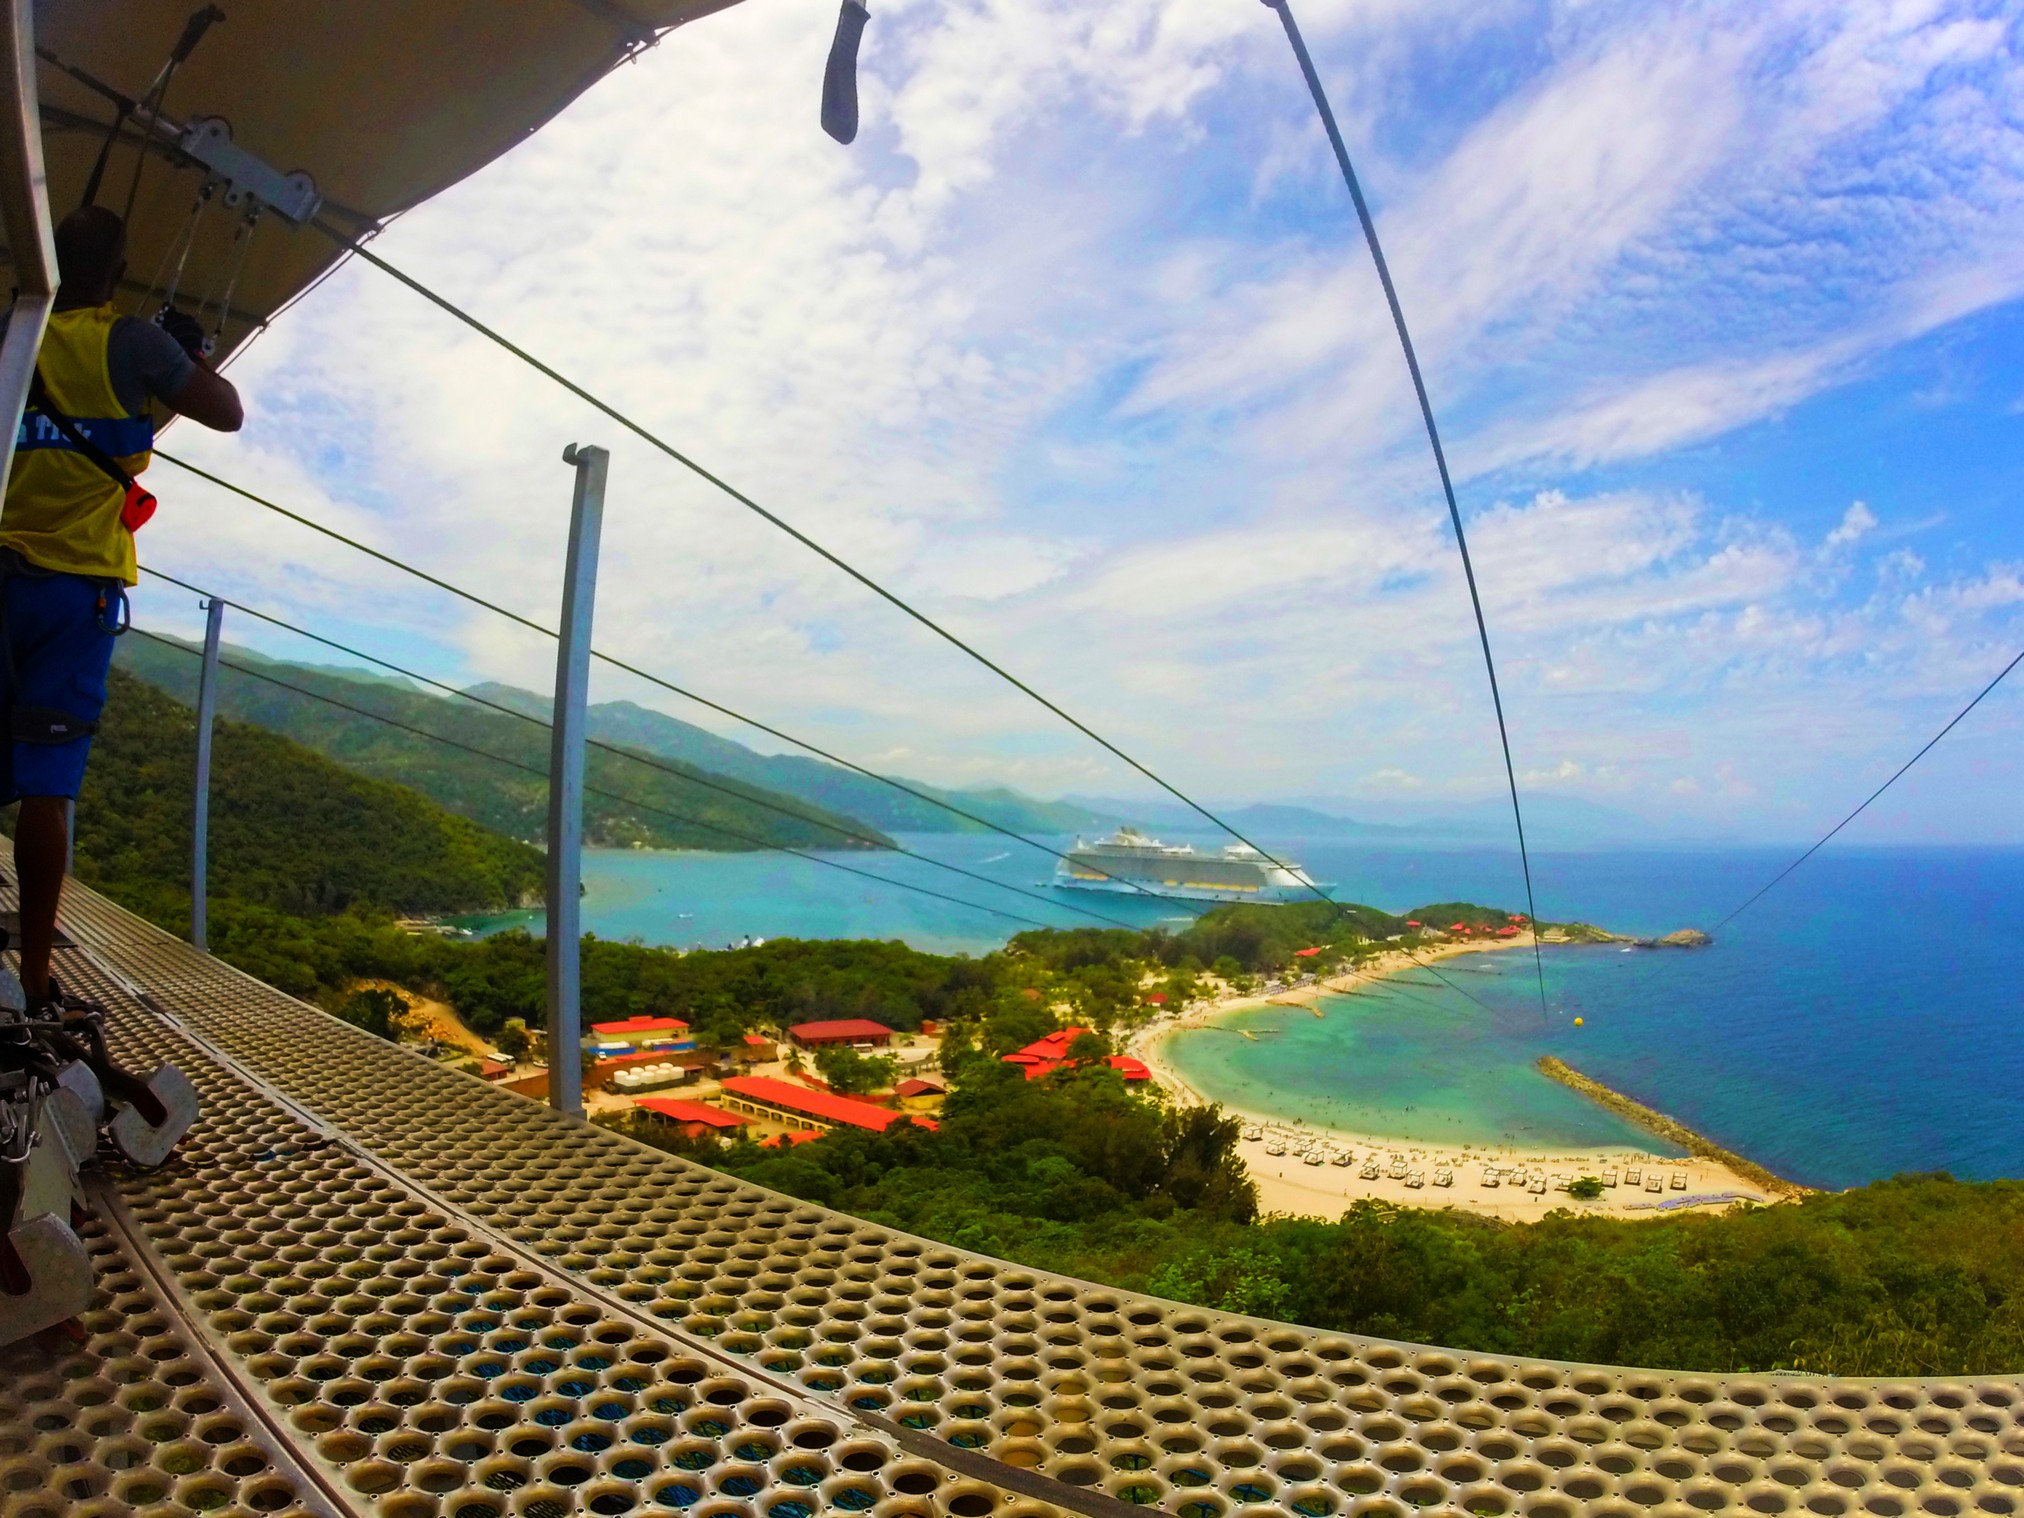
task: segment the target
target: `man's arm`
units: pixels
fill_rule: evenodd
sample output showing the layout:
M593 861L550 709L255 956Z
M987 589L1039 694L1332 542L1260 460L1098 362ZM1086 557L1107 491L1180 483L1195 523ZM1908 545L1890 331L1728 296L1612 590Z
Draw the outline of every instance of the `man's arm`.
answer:
M235 386L199 361L194 364L180 387L172 395L162 398L169 408L203 426L223 432L236 432L242 427L244 419L243 407Z

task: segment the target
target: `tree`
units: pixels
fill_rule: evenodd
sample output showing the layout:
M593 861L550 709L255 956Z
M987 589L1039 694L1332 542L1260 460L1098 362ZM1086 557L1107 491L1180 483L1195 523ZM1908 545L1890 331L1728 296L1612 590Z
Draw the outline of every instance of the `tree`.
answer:
M866 1056L847 1046L835 1045L817 1049L814 1062L823 1080L837 1093L848 1095L863 1094L890 1087L897 1069L897 1060L890 1056Z
M1570 1183L1568 1190L1570 1196L1582 1200L1593 1200L1600 1197L1604 1189L1602 1179L1592 1176L1584 1176Z
M532 1038L525 1019L515 1017L505 1021L496 1037L497 1047L512 1061L517 1064L524 1060L532 1044Z
M390 1042L398 1042L409 1029L410 1002L398 992L389 989L368 987L352 991L333 1011L341 1019Z

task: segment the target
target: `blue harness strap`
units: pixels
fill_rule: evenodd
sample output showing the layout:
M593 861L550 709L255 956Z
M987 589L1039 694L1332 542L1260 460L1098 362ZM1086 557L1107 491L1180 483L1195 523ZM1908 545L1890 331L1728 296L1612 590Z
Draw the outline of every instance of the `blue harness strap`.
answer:
M116 459L149 453L153 447L154 429L151 416L108 418L70 418L71 423L82 437L106 455ZM40 408L31 405L24 413L17 432L16 452L53 449L80 452L54 420Z

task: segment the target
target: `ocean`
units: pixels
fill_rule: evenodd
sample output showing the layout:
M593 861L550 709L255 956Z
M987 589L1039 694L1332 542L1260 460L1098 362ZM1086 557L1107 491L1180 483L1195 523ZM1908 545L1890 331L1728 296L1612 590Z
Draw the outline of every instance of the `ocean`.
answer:
M1946 1170L1966 1179L2024 1175L2024 850L1828 848L1698 950L1624 952L1614 947L1546 948L1544 1014L1530 954L1474 955L1441 967L1466 996L1419 970L1384 998L1333 998L1324 1018L1286 1007L1246 1016L1251 1026L1282 1029L1253 1042L1225 1033L1188 1033L1173 1046L1175 1061L1205 1093L1397 1138L1522 1138L1525 1143L1640 1143L1631 1129L1531 1069L1547 1052L1795 1181L1839 1188L1906 1171ZM776 936L897 938L930 951L984 953L1027 925L783 856L599 852L586 855L585 927L602 936L693 948ZM1643 936L1714 924L1791 859L1789 850L1552 853L1533 857L1539 915ZM1468 900L1526 910L1516 855L1492 850L1369 849L1335 840L1270 838L1346 898L1398 911L1432 901ZM1185 922L1179 904L1045 891L1048 857L995 836L910 835L906 846L1055 900L1044 903L891 855L844 854L838 862L1055 925L1088 924L1069 903L1139 927ZM482 920L481 928L541 924L537 912Z

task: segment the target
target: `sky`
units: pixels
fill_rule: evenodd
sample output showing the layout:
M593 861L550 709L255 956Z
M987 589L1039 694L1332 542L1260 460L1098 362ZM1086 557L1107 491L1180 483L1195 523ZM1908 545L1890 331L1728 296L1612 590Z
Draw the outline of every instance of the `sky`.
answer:
M1504 778L1482 654L1424 430L1353 211L1273 11L1250 0L875 0L863 48L861 136L842 148L816 118L833 0L764 0L679 28L501 160L392 225L374 250L502 330L938 620L1181 788L1222 803L1305 798L1351 814L1492 796ZM1679 826L1768 841L1817 835L1883 781L2024 646L2024 38L2015 6L1918 0L1766 0L1747 6L1640 0L1294 0L1373 209L1440 420L1495 650L1519 783ZM1040 795L1148 795L1121 763L812 553L374 270L354 263L292 310L232 365L250 420L230 439L176 428L172 450L551 625L558 605L574 441L612 449L596 643L700 693L881 770L950 785L1009 783ZM161 466L144 561L450 680L553 681L554 646ZM1850 834L1872 842L2024 842L2024 671L1973 714ZM769 749L780 747L627 676L599 672L593 699L635 699ZM156 583L135 597L142 626L193 631L195 603ZM238 619L226 635L285 657L318 654Z

